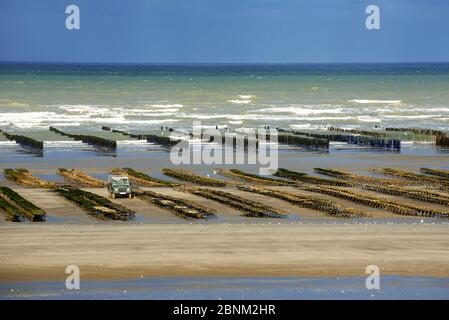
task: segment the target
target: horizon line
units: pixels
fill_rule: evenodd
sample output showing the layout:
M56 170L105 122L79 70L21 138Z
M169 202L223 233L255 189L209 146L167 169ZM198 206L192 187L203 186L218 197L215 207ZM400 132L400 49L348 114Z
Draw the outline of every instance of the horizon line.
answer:
M21 63L26 64L98 64L121 65L214 65L212 64L220 65L254 65L258 64L263 65L277 65L310 64L409 64L442 63L449 63L449 61L442 60L426 61L354 61L318 62L320 61L314 62L118 62L82 61L38 61L24 60L20 61L8 60L0 60L0 64L17 64Z

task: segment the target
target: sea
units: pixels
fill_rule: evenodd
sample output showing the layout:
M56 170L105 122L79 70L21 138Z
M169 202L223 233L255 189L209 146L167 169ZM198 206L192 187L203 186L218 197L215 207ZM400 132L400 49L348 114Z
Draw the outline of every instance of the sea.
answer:
M329 125L347 128L416 127L449 130L449 63L326 64L124 64L20 63L0 63L0 129L25 132L48 130L50 124L59 128L79 128L96 130L103 125L133 131L146 131L166 126L185 129L191 128L193 121L200 121L203 126L215 126L235 128L262 127L266 125L288 129L312 130L324 128Z
M135 300L148 299L157 300L161 299L172 300L234 300L238 299L265 300L285 300L304 299L345 300L349 299L366 300L413 300L417 299L430 300L447 300L449 296L449 279L417 276L393 276L387 275L381 277L379 289L366 289L366 277L322 277L316 278L294 277L194 277L150 278L142 277L138 279L111 281L82 281L79 290L67 290L64 281L54 281L18 282L0 283L0 300L22 300L26 299L39 300L73 300L112 299L125 300L130 299Z

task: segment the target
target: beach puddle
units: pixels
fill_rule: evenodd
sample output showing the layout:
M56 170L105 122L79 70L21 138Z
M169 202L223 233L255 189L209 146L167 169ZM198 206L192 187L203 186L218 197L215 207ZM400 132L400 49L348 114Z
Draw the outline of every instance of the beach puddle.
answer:
M63 177L58 174L54 173L34 173L35 176L43 179L46 180L54 182L59 182L63 183L66 182Z

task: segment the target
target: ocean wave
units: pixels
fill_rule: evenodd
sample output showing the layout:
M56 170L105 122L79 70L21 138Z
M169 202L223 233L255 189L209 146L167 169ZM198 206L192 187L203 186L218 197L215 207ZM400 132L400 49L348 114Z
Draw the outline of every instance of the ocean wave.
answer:
M382 120L378 117L370 116L356 116L357 120L361 122L374 123L380 123L381 121Z
M439 114L433 114L431 115L385 115L381 116L384 118L393 119L426 119L439 118L442 116Z
M431 105L393 104L384 104L387 102L397 102L401 100L362 100L385 103L376 105L365 104L357 105L322 103L284 103L277 105L272 102L258 106L254 104L247 108L242 106L236 111L223 111L227 109L211 106L207 108L202 105L196 112L194 108L186 108L181 104L166 103L165 101L157 101L157 104L151 104L151 101L139 101L137 105L113 105L109 106L97 104L72 104L42 105L24 109L0 109L0 126L10 126L21 129L38 129L48 130L48 126L52 125L58 127L106 126L129 125L142 130L147 126L180 122L185 122L187 126L191 120L204 120L205 124L237 125L259 125L269 123L280 127L292 125L298 125L297 129L317 128L321 125L354 125L367 126L371 123L384 123L390 125L404 124L404 126L413 126L415 120L420 120L437 125L446 126L449 116L449 106L444 104ZM252 95L243 95L235 96L239 104L250 103L241 99Z
M61 113L46 111L34 111L31 112L0 113L0 125L11 125L18 128L28 129L31 128L48 128L49 125L62 126L79 126L87 124L151 124L170 123L180 121L177 119L172 118L146 119L128 119L129 113L125 113L110 112L106 115L100 114L83 114ZM153 114L155 117L161 114Z
M360 104L401 104L402 102L402 100L380 100L362 99L351 99L353 100L348 100L348 102L352 102Z
M423 112L421 111L430 112L448 112L449 115L449 108L447 107L439 107L423 106L423 107L404 109L402 109L406 112L411 112L409 111L416 112Z
M289 127L295 129L302 129L317 130L321 130L326 129L326 127L325 125L321 125L305 124L294 124L289 126Z
M96 105L59 105L58 108L59 109L69 113L84 114L86 113L91 114L99 115L100 114L106 114L112 111L108 108L104 106Z
M0 107L29 107L29 104L15 101L11 100L0 100Z
M0 124L27 125L31 125L39 124L45 122L59 122L63 123L77 121L74 119L85 120L90 118L87 116L79 115L75 116L46 111L34 111L30 112L16 112L0 113Z
M177 117L184 118L191 118L195 119L204 120L223 119L236 121L241 120L257 120L284 121L294 121L296 120L301 121L305 120L311 121L334 120L343 120L358 119L353 116L331 116L309 117L294 117L288 115L282 116L280 115L276 116L270 115L268 118L266 114L210 114L181 114Z
M256 96L250 94L248 95L238 95L239 98L245 100L249 100L254 97Z
M312 106L307 107L301 106L291 106L289 107L277 107L265 108L257 110L255 111L260 112L283 113L291 113L301 115L324 114L330 113L331 114L341 113L345 111L341 108L324 109L320 109L312 108Z
M183 118L205 120L220 119L235 120L233 121L244 120L250 120L256 118L258 118L258 115L240 114L242 115L234 114L181 114L177 117Z
M230 99L232 100L227 100L227 102L235 104L248 104L252 102L253 101L249 99L239 100L234 100Z
M117 114L125 116L128 115L140 115L144 116L147 115L151 116L154 115L158 115L162 113L167 114L172 114L178 111L183 106L178 104L173 104L169 105L146 105L155 108L154 110L148 109L137 108L117 107L108 107L97 105L61 105L57 108L69 114L73 114L91 116L100 116L107 117L112 114L117 115Z
M61 126L62 126L69 127L67 126L73 127L77 127L81 126L81 122L52 122L52 124L51 125L56 127Z
M178 111L181 105L159 105L154 109L131 108L123 107L107 107L96 105L62 105L57 108L69 114L82 115L92 117L99 117L124 116L122 117L131 116L158 116L162 114L166 116L174 114Z
M144 104L144 106L149 107L160 109L179 109L184 107L184 105L180 104Z
M175 114L179 109L170 109L172 108L164 109L151 110L145 109L131 109L119 108L115 108L111 111L118 112L126 116L128 115L145 116L156 116L162 114L167 115L171 114Z
M159 124L170 123L174 123L179 121L179 119L155 119L151 120L130 120L119 123L121 124L125 124L129 125L134 124Z

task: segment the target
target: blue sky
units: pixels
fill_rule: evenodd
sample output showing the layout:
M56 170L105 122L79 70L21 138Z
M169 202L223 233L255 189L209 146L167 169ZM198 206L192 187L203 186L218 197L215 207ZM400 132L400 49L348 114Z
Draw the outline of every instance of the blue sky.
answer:
M0 61L113 62L270 62L384 62L415 61L449 61L449 1L443 0L212 0L0 0ZM81 30L69 31L65 29L65 7L71 4L79 5L81 13ZM365 25L365 7L370 4L379 5L381 12L381 30L366 30Z

